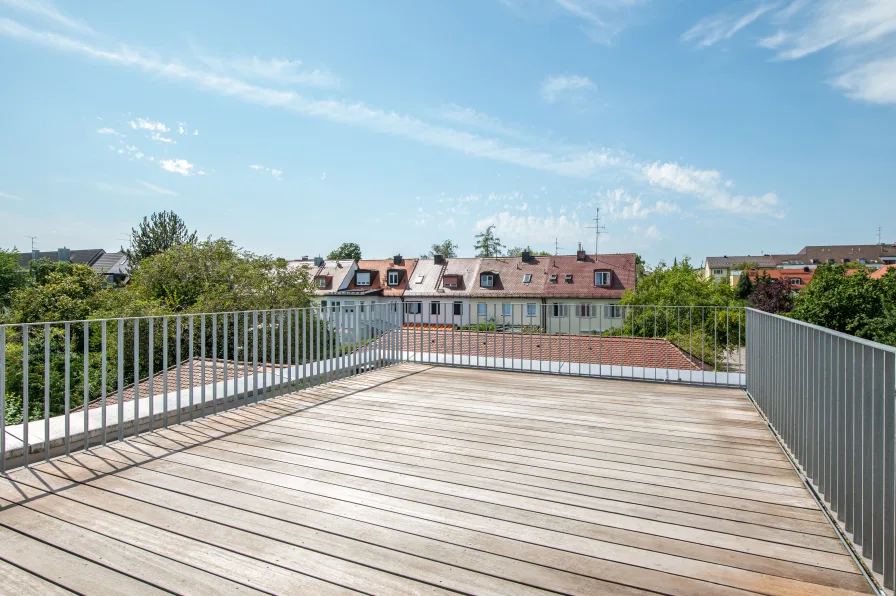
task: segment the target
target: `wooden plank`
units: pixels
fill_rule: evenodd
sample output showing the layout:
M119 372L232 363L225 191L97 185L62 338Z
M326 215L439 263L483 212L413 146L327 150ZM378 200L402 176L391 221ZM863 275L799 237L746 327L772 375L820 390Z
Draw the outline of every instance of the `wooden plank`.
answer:
M56 596L71 595L75 593L7 562L0 558L0 586L5 594L19 594L23 595L38 594L42 596Z

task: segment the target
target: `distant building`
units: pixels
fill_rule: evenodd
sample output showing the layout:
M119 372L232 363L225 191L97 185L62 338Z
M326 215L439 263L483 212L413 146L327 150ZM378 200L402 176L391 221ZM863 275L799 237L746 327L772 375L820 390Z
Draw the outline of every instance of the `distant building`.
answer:
M44 259L50 262L67 262L89 266L96 273L102 276L109 284L124 283L129 279L129 262L126 255L120 252L107 253L104 249L76 249L60 248L55 251L33 251L29 253L20 253L19 265L23 268L28 268L31 262Z

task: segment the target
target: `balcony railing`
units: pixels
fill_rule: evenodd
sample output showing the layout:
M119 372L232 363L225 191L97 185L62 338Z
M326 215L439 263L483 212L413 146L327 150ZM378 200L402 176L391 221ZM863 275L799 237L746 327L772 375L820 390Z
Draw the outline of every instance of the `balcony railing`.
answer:
M896 451L896 349L783 317L752 310L747 310L747 390L816 492L836 518L888 589L894 589L896 566Z

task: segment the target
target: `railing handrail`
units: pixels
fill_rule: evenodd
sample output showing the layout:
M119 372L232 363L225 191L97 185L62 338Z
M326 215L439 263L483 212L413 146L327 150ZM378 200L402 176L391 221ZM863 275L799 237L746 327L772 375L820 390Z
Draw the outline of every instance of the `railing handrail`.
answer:
M0 323L0 327L11 328L15 327L53 325L112 322L122 320L128 321L179 317L194 317L218 315L234 315L266 312L306 310L318 310L322 308L330 309L357 308L357 305L313 305L297 307L263 308L245 310L200 312L194 313L189 312L179 313L164 313L152 315L127 316L90 319L79 319L14 323ZM382 304L386 305L401 302L397 300L385 300L380 302L365 304L365 308Z
M746 310L751 311L757 314L784 321L800 326L828 334L832 336L847 340L870 347L894 353L896 353L896 347L865 339L817 325L808 323L800 320L778 314L770 313L747 306Z

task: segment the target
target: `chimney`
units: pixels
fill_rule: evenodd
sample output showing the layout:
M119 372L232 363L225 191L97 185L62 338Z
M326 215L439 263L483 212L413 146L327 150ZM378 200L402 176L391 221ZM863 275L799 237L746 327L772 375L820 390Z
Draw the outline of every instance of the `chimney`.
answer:
M319 256L314 258L314 265L317 266L322 266L324 261L322 257Z
M399 254L398 254L393 257L393 264L397 266L398 265L402 265L403 263L403 257Z
M434 264L439 265L444 264L445 260L444 261L444 256L440 254L436 254L433 256L433 260Z
M39 251L36 249L32 249L31 254L31 260L36 262L39 258Z
M586 257L586 251L580 248L577 251L576 256L576 260L579 261L585 261Z
M70 249L65 247L57 249L57 262L66 262L70 261Z
M521 252L521 260L524 262L529 262L531 259L531 253L529 250L525 250Z

